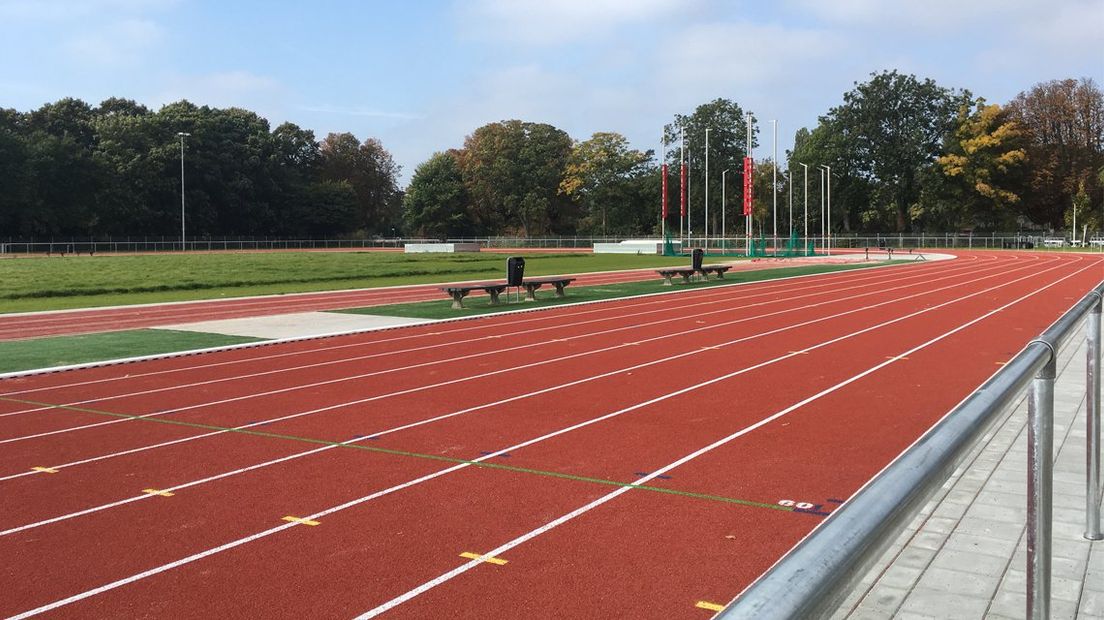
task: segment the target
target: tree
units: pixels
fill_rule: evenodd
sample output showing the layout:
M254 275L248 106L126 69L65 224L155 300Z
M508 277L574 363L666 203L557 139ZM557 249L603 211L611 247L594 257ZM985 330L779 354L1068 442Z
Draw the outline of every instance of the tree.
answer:
M953 205L954 215L946 221L945 229L954 230L976 226L992 230L1010 226L1017 214L1014 209L1021 201L1016 185L1022 164L1026 161L1026 152L1022 146L1022 133L1017 123L1008 119L1006 112L998 104L987 105L982 97L973 102L960 107L954 132L947 139L945 145L946 154L938 158L939 170L946 179L951 196L943 203Z
M629 234L641 232L654 221L654 199L642 204L638 190L640 177L655 170L648 166L651 154L631 149L626 138L618 133L598 132L587 140L575 144L568 159L559 191L581 206L581 217L578 228L579 232L605 234Z
M573 145L568 133L546 124L509 120L484 125L467 137L458 160L465 185L472 200L471 216L481 231L514 232L525 236L573 230L574 222L569 204L559 192L564 170Z
M830 156L845 156L846 160L838 163L833 159L824 162L840 174L841 180L859 179L866 182L873 190L870 197L873 203L862 218L865 224L880 224L889 219L898 232L911 227L910 211L919 200L922 187L920 180L942 152L942 140L953 127L959 105L968 97L968 93L949 90L928 79L922 81L913 76L890 71L872 75L871 79L845 94L843 104L831 109L820 121L820 125L812 134ZM832 198L837 197L835 183Z
M403 202L403 214L405 229L419 236L441 238L466 236L472 232L472 224L468 211L469 199L457 161L456 152L437 152L428 160L417 167L405 194Z
M1024 199L1029 217L1037 223L1056 227L1062 225L1063 217L1080 185L1084 183L1094 212L1101 206L1100 182L1095 173L1104 165L1104 95L1092 79L1065 79L1037 84L1027 91L1019 94L1008 106L1010 115L1023 129L1028 142L1027 153L1031 163Z
M355 192L360 213L360 225L366 233L386 235L399 225L401 217L401 196L396 182L400 168L378 140L369 137L362 143L351 133L331 133L321 142L321 179L329 181L348 181Z
M679 176L680 136L685 138L686 160L689 165L690 180L688 212L691 230L703 230L705 218L705 186L709 187L711 229L719 229L721 188L721 171L731 169L733 174L743 168L743 159L747 154L746 142L747 118L743 109L736 103L728 99L718 98L708 103L700 105L689 116L678 114L672 123L665 126L664 133L667 150L662 159L672 164L676 186ZM706 129L709 129L709 164L710 179L705 177L705 150ZM677 186L674 192L675 200L672 211L677 212L680 208ZM752 147L758 146L757 137L758 127L753 124ZM738 190L733 196L743 196L741 183Z

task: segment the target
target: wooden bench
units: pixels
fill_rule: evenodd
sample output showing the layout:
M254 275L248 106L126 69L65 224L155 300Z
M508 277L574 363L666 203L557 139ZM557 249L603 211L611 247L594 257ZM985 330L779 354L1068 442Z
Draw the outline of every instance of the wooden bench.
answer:
M687 284L691 282L690 278L696 274L700 274L704 277L708 277L708 274L715 273L718 279L724 279L724 273L731 269L731 266L717 265L719 266L704 266L699 269L695 269L691 267L677 268L668 268L656 270L658 274L664 277L664 285L668 286L673 285L672 277L676 275L682 276L683 282Z
M439 288L453 299L452 309L464 309L463 298L473 291L485 291L491 298L489 305L499 305L499 297L508 287L507 282L481 282L483 283L459 284ZM565 297L564 288L576 278L552 277L526 279L522 281L522 285L526 290L526 301L536 301L535 291L546 284L554 286L556 297Z
M483 283L476 283L441 287L439 288L453 298L452 309L460 309L464 308L462 299L473 291L482 290L490 296L490 305L499 305L499 295L506 290L507 286L506 282L487 282Z
M547 284L552 285L555 289L555 297L565 297L564 288L569 284L575 280L575 278L547 277L543 278L536 278L526 279L521 282L526 291L526 301L536 301L535 293L542 285Z

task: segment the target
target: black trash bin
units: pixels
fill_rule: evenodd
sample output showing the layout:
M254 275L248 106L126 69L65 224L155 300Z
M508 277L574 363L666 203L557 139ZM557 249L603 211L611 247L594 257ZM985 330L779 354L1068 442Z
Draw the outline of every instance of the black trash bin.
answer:
M692 251L692 267L695 271L699 271L702 269L704 253L703 249L697 248Z
M511 287L518 287L522 286L524 275L525 260L521 257L510 257L507 261L507 285Z

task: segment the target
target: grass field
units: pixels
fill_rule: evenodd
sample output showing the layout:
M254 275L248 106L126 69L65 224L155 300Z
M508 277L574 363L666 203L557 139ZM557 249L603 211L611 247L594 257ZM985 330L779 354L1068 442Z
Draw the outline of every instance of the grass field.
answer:
M465 309L452 309L450 300L397 304L336 311L336 312L421 318L444 319L523 309L532 309L560 304L611 299L636 295L684 290L694 288L723 285L862 268L869 268L870 264L828 264L731 273L721 280L713 278L688 284L664 285L662 280L654 280L575 288L567 287L565 298L556 298L552 289L541 289L537 291L538 302L525 302L522 290L522 301L513 301L495 306L489 305L487 296L469 297L465 299ZM507 295L503 294L500 300L504 301Z
M146 329L107 333L43 338L21 341L0 342L0 372L9 372L147 355L260 341L256 338L179 331Z
M422 255L370 252L316 253L302 252L237 254L198 254L33 258L0 260L0 312L19 312L105 306L387 286L504 277L506 256L499 254ZM520 254L526 258L526 274L532 276L666 266L686 264L687 258L654 256L574 254Z

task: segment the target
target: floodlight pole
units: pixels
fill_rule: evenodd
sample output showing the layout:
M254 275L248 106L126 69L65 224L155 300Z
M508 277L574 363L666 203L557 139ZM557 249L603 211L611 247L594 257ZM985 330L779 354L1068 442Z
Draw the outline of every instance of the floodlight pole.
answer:
M177 135L180 139L181 184L181 250L185 252L186 248L185 208L185 194L184 183L185 179L184 172L184 146L185 138L192 134L185 132L178 132Z
M787 172L788 198L789 223L788 232L788 238L792 238L793 230L793 206L792 202L793 198L792 175L792 168L789 167L789 161L788 164Z
M705 216L704 233L704 250L708 252L709 240L709 140L710 128L705 128L705 187L704 195L705 205L704 212Z
M661 178L660 182L661 192L661 239L666 243L666 214L663 207L667 202L668 195L663 191L666 186L666 176L665 172L666 158L666 134L664 129L661 135L660 147L658 161Z
M820 241L822 248L824 247L825 225L824 219L825 203L825 183L823 166L819 166L820 180L820 216L821 234Z
M778 121L773 119L769 121L772 125L772 212L773 228L772 232L773 240L772 250L777 254L778 239L777 232L777 171L778 167L777 150L777 133Z
M722 171L722 238L721 243L722 253L725 253L726 235L726 176L729 171L728 169Z
M826 251L827 255L831 256L831 244L830 221L831 210L830 206L831 188L831 170L830 166L822 165L826 173L825 175L827 184L827 207L825 224L826 236Z
M804 242L807 249L809 239L808 238L809 233L808 228L808 165L800 162L798 162L804 169L804 178L803 182L804 196Z

